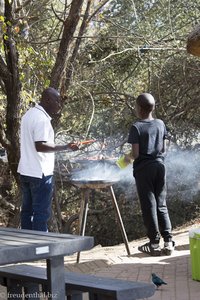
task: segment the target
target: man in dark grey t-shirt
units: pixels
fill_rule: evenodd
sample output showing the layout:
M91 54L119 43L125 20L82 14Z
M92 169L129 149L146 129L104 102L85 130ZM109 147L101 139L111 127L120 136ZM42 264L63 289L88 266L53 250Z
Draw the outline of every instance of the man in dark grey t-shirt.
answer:
M163 254L167 255L171 255L174 248L174 242L172 241L171 224L166 203L166 178L164 161L165 147L165 141L167 133L165 125L162 120L154 119L152 115L155 105L155 101L152 95L147 93L143 93L136 99L136 108L137 114L140 119L132 125L129 134L128 143L132 144L132 152L134 160L133 167L137 190L140 202L144 224L146 228L149 241L150 242L138 247L139 251L155 256L162 254L159 243L161 234L164 240Z

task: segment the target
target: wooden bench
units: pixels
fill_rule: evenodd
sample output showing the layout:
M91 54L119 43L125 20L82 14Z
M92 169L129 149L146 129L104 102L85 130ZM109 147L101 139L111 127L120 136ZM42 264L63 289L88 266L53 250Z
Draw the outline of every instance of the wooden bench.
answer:
M153 283L148 283L129 281L117 279L100 277L97 276L65 271L65 282L67 299L78 300L82 300L82 292L88 292L90 300L133 300L151 297L155 292L155 287ZM27 288L27 294L32 293L37 290L36 286L42 285L44 291L48 292L48 286L47 282L46 269L41 267L37 267L30 265L17 265L0 267L0 284L6 286L8 294L12 291L14 286L18 286L18 290L22 290L22 288ZM39 299L34 295L33 299ZM16 299L9 296L8 299ZM29 295L28 300L32 299Z

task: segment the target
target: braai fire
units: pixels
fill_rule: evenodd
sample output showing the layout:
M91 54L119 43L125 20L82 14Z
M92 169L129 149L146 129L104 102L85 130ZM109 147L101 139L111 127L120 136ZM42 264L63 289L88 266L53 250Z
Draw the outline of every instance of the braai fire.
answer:
M121 216L120 212L114 192L113 185L119 181L119 177L117 175L113 176L113 168L117 168L117 166L109 166L101 163L97 163L97 165L92 167L84 168L71 174L70 175L69 179L72 185L82 189L81 209L80 212L80 226L79 231L80 235L85 235L85 229L86 225L89 202L90 190L95 189L101 189L108 188L111 196L113 207L115 211L117 219L118 224L120 228L123 240L126 246L127 254L130 255L130 251L127 237L126 233ZM79 262L80 257L80 253L78 253L77 262Z
M107 188L110 193L114 210L115 210L117 222L120 228L123 240L125 244L126 250L128 255L130 255L130 251L127 236L124 227L120 212L115 195L113 188L113 185L120 181L120 170L116 163L118 156L114 155L112 149L106 149L106 142L100 143L98 148L94 149L94 145L99 143L98 142L99 141L91 140L80 142L80 145L87 148L82 149L80 155L72 153L72 156L69 162L68 166L65 166L65 172L69 182L74 186L81 189L82 193L80 209L79 220L79 234L84 236L86 224L88 209L90 197L90 191L93 189L103 189ZM80 252L77 257L77 262L79 262L80 256ZM117 153L114 151L115 155Z
M89 188L93 189L104 188L114 184L120 180L118 179L120 179L118 175L112 175L118 172L114 172L114 169L117 169L117 166L112 165L102 160L101 162L97 161L96 161L91 164L91 162L87 163L86 162L82 163L81 169L79 170L74 171L70 174L69 178L72 184L77 186L81 188Z

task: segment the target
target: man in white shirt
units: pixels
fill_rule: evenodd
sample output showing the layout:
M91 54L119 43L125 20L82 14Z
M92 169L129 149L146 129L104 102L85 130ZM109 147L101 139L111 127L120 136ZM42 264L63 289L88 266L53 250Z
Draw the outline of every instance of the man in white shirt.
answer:
M51 214L51 207L53 186L54 156L56 152L70 149L74 151L79 149L77 143L70 143L66 145L58 145L54 144L54 131L51 122L52 117L58 113L60 109L60 95L58 91L53 88L48 88L43 91L40 103L28 110L22 118L20 136L20 159L18 167L18 171L20 175L22 191L21 227L21 229L27 229L44 231L48 231L47 223Z

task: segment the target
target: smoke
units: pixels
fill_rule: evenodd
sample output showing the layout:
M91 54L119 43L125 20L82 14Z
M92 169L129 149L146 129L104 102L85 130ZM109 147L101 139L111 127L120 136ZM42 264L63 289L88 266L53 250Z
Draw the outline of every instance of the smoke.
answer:
M184 200L190 200L187 198L190 198L196 194L200 191L200 153L192 150L188 151L180 150L172 150L167 153L166 159L167 181L168 192L172 193L176 191L183 195L181 197L186 199Z
M196 195L200 190L200 152L190 151L172 150L167 153L165 161L166 167L166 171L167 189L169 194L179 194L181 199L186 200L190 200L192 196ZM97 161L99 162L88 162L82 169L75 173L75 177L81 180L116 180L122 189L124 184L127 189L127 184L134 185L135 181L133 175L133 169L132 164L123 169L121 169L117 166L115 162L110 162L102 160Z
M77 171L77 168L76 170L73 177L80 180L109 180L124 181L128 181L133 178L131 170L129 170L133 168L129 165L126 169L122 170L114 163L116 162L112 162L104 161L103 159L96 162L94 161L86 162L86 164L81 169Z

